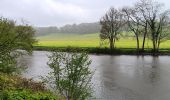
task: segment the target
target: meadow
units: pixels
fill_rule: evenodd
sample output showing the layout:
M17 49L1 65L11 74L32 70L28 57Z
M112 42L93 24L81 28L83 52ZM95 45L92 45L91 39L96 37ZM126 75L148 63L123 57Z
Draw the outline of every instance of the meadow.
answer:
M68 47L82 47L87 48L104 47L108 47L108 43L107 41L101 42L99 37L99 33L83 34L70 34L58 33L54 33L56 34L51 34L49 35L36 37L38 41L38 43L34 45L36 46L43 47L57 47L61 48ZM135 37L130 37L122 36L116 43L116 48L136 48L136 42ZM162 43L161 42L160 48L163 49L169 49L170 47L170 40ZM152 46L151 42L148 38L146 41L145 48L151 48ZM142 43L142 38L140 41L140 48Z

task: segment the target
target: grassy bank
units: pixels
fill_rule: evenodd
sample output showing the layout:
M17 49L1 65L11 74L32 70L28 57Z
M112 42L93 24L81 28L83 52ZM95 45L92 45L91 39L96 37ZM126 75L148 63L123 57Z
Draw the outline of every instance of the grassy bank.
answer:
M146 49L145 51L137 53L135 48L118 48L111 51L110 50L109 48L105 48L91 47L52 47L48 46L50 47L46 46L34 46L34 50L45 51L53 51L57 50L63 52L84 52L82 51L87 52L93 54L105 54L120 55L152 55L152 50L150 49ZM158 53L156 54L161 55L170 55L170 48L162 49L164 48L160 49Z
M85 34L61 34L57 33L55 34L49 34L51 35L37 37L38 43L34 45L34 50L48 50L46 51L59 50L65 52L71 52L75 51L79 52L84 51L91 53L102 54L124 54L133 55L137 54L136 49L136 41L134 37L126 37L125 33L124 36L125 37L120 38L116 43L116 47L117 49L111 51L109 50L107 41L101 43L99 37L99 33ZM159 54L166 55L170 53L170 41L166 41L160 45L160 49L161 47ZM143 54L152 54L152 49L151 51L152 45L151 41L147 39L146 41L145 48L146 48L144 52L140 53ZM140 48L142 45L142 39L140 39Z
M45 87L42 82L36 82L30 79L23 78L19 76L15 75L12 75L0 73L0 100L62 100L58 98L60 97L59 96L55 95L47 89Z

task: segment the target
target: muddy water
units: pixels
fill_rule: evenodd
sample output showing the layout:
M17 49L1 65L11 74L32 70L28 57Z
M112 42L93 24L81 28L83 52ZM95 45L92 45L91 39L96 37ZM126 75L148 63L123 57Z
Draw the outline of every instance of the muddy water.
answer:
M170 56L161 56L157 57L147 56L127 56L123 55L119 56L99 55L90 55L90 59L92 60L91 68L96 70L92 81L94 84L94 93L97 99L98 100L170 100ZM46 63L47 63L48 59L47 55L51 54L49 52L39 51L34 51L32 56L27 56L23 58L21 62L26 64L28 67L27 72L23 72L23 76L30 78L38 79L40 75L41 76L45 76L50 70Z

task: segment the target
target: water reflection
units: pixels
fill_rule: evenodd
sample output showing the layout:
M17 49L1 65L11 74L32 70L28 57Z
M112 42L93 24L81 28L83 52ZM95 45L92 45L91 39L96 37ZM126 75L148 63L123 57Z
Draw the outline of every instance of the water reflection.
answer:
M152 60L152 65L151 70L149 76L150 81L152 84L153 85L160 80L160 69L159 65L160 67L159 61L159 57L153 57Z
M153 57L151 56L111 56L103 55L99 56L95 55L90 55L90 57L93 61L91 67L92 69L96 69L95 74L93 79L95 94L97 98L97 99L106 100L169 100L170 96L170 77L169 79L170 73L170 57L168 56ZM26 77L36 77L40 75L46 75L50 70L46 64L48 60L47 56L45 56L49 53L45 52L35 51L37 52L34 52L33 56L24 58L28 61L28 63L29 67L26 73L22 74Z

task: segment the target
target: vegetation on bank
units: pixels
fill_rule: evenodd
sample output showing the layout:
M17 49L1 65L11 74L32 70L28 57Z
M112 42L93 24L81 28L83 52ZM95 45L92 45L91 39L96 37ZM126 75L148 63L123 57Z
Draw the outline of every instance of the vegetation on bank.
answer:
M106 48L94 47L69 47L71 46L65 47L59 47L43 46L34 46L34 50L43 51L57 51L55 50L62 52L87 52L93 54L107 54L111 55L109 54L116 55L152 55L152 49L145 49L147 50L140 52L142 53L137 53L136 48L116 48L111 51L110 48ZM162 49L164 48L160 49L158 53L156 54L159 55L170 55L170 48L168 48Z
M112 51L112 54L136 54L136 42L135 37L131 37L133 36L133 33L130 32L128 35L126 33L122 33L122 37L124 38L121 38L117 41L116 41L114 50L110 51L109 49L109 45L108 44L103 42L101 45L100 42L99 33L83 34L66 34L58 33L45 36L43 36L37 37L38 42L35 44L33 49L36 50L44 50L51 51L58 50L66 52L70 52L75 51L79 52L86 51L90 53L103 54L110 54ZM169 54L170 52L170 41L165 41L167 42L163 42L160 46L159 54ZM151 54L152 52L152 44L150 40L146 39L146 41L145 50L139 54ZM140 48L142 45L143 44L140 44ZM142 39L139 40L142 41ZM105 42L107 42L106 40Z
M53 93L46 89L44 84L40 82L35 82L31 79L29 79L23 78L17 75L12 75L1 73L0 74L0 100L59 100L58 96L54 95Z

